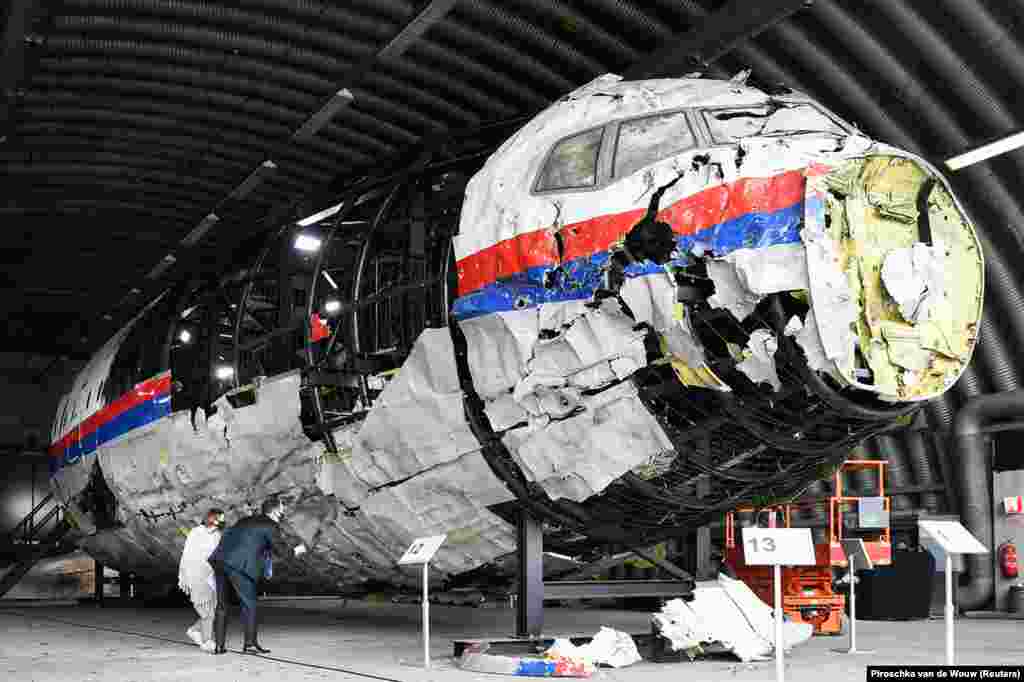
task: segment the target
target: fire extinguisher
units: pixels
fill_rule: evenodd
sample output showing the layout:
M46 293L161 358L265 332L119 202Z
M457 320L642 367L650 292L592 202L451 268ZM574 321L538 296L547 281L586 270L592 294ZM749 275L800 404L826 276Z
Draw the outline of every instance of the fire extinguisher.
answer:
M998 557L1000 566L1002 573L1005 578L1018 578L1018 558L1016 546L1012 541L1006 541L998 548Z

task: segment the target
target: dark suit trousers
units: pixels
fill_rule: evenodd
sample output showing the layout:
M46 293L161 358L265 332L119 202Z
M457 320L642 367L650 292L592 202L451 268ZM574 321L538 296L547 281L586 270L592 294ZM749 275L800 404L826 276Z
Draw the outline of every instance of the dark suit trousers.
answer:
M221 570L215 570L215 577L217 589L217 610L223 612L222 618L226 619L226 612L228 604L228 590L233 591L238 597L241 604L241 620L245 629L246 644L254 643L256 639L256 621L257 587L255 581L248 576L227 566L222 566Z

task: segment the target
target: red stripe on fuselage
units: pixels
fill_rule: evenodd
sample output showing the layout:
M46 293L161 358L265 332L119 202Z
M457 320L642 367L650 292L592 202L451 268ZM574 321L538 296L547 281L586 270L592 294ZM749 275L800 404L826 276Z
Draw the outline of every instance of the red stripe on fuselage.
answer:
M110 422L117 417L145 402L160 396L169 394L171 387L171 372L165 372L157 376L137 384L132 390L120 397L112 403L104 407L72 429L59 441L50 446L49 450L50 456L57 456L62 454L75 442L92 435L103 425Z
M689 235L750 213L767 213L790 207L803 199L805 168L765 178L744 178L732 183L711 187L681 199L659 211L658 219L671 225L677 235ZM459 295L465 295L497 280L537 266L556 265L559 261L555 238L549 229L540 229L505 240L459 260L457 264L459 276ZM602 215L566 225L561 231L563 246L562 262L603 252L623 237L647 212L641 208L619 213ZM819 174L827 167L814 165L811 174Z
M538 266L551 265L558 263L557 247L552 233L545 228L504 240L458 261L457 266L459 284L458 289L460 295L476 290L492 282Z

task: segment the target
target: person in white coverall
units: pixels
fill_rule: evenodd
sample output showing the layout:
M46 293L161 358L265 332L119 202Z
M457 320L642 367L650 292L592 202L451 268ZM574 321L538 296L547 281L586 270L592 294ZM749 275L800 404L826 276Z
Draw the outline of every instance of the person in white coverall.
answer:
M179 586L184 593L189 596L199 618L185 633L206 652L213 653L215 646L213 635L213 624L217 603L216 585L213 578L213 569L207 560L219 543L224 525L224 511L214 508L208 511L203 523L189 531L182 555L179 568Z

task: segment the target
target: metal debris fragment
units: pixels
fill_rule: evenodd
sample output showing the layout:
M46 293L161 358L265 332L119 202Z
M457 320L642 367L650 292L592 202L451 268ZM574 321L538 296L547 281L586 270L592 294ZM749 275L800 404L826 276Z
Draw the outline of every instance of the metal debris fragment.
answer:
M781 386L775 364L774 355L778 348L778 341L770 331L764 329L754 330L751 335L747 347L749 356L737 365L737 369L742 372L755 383L768 382L776 392Z

